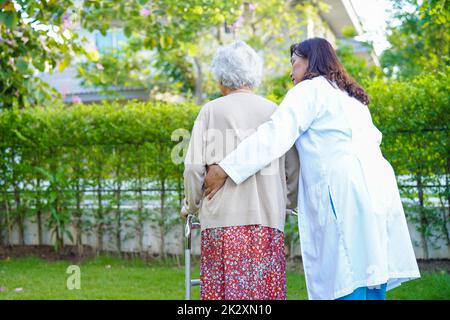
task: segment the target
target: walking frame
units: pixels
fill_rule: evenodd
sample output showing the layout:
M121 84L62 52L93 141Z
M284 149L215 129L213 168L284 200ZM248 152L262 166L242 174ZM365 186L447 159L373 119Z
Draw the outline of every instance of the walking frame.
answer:
M200 222L193 222L194 216L191 214L189 214L186 219L185 232L185 290L185 300L191 300L191 290L192 286L200 286L200 279L191 279L191 242L192 230L196 229L200 229Z
M201 226L199 222L194 222L194 215L190 214L187 217L185 227L185 237L184 241L185 247L185 300L191 300L191 288L194 286L200 286L200 279L191 279L191 250L192 230L199 229ZM298 216L297 211L293 210L289 210L287 215L291 215Z

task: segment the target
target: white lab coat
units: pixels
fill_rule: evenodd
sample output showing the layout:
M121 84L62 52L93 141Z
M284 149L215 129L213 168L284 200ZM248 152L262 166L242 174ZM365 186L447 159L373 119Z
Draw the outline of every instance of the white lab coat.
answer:
M335 299L351 293L358 287L369 287L387 283L387 291L406 281L420 277L393 169L381 154L380 147L382 135L372 122L368 107L328 82L324 77L317 77L311 80L302 81L290 90L269 121L258 127L257 132L246 139L235 150L219 163L233 181L239 184L275 159L283 155L295 143L300 159L300 170L298 203L299 215L299 228L302 255L309 299Z

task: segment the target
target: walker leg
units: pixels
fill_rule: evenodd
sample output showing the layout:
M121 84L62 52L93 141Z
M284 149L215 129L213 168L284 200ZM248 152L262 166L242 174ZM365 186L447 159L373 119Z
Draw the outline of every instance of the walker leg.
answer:
M191 296L191 274L190 255L190 249L185 249L185 300L190 300Z

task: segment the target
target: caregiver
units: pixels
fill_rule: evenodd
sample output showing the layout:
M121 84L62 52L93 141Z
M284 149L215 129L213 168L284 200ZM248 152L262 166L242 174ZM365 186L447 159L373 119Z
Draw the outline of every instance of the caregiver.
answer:
M294 143L299 154L301 168L299 177L298 218L302 257L309 299L385 299L385 293L405 281L420 277L393 169L383 156L380 149L382 135L374 125L368 108L369 99L366 93L346 72L330 43L323 38L313 38L291 46L292 79L294 84L270 119L258 127L257 132L243 140L236 149L216 165L210 166L205 181L205 195L212 198L229 176L237 185L288 151Z

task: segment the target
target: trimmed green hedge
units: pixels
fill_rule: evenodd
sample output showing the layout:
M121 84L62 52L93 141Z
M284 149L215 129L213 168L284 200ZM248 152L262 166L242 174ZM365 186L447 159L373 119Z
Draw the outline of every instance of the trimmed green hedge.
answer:
M123 105L116 103L63 105L40 107L9 111L5 110L0 113L0 131L2 135L0 146L5 147L18 146L45 149L54 146L73 146L109 144L113 145L122 144L137 144L159 140L170 140L172 131L178 128L190 129L200 107L192 104L173 104L161 102L139 102L133 101Z
M190 104L173 104L158 102L129 102L124 105L109 103L91 105L77 104L4 111L0 113L0 192L1 196L0 239L4 243L9 243L13 225L18 226L20 241L23 245L25 240L24 219L35 216L39 227L39 242L42 243L44 228L48 228L54 232L56 248L64 246L64 235L82 247L81 235L85 232L95 232L97 236L97 246L100 251L104 248L103 236L107 231L114 236L117 248L120 252L122 243L128 236L136 236L142 251L143 223L150 218L158 226L162 244L160 250L164 254L164 237L177 221L177 216L169 213L176 211L182 197L182 164L172 162L173 148L182 141L185 145L187 141L182 134L171 135L182 129L185 134L190 131L200 107ZM135 235L122 234L124 223L134 223L137 231ZM131 200L139 203L136 210L121 209L121 202ZM158 211L145 209L144 202L153 200L159 203ZM95 201L95 209L86 208L85 200ZM76 234L72 235L68 230L69 224L75 224ZM47 226L42 225L46 214L51 218ZM179 158L182 158L181 149L178 148ZM87 219L90 213L92 219ZM133 215L138 219L131 219Z

